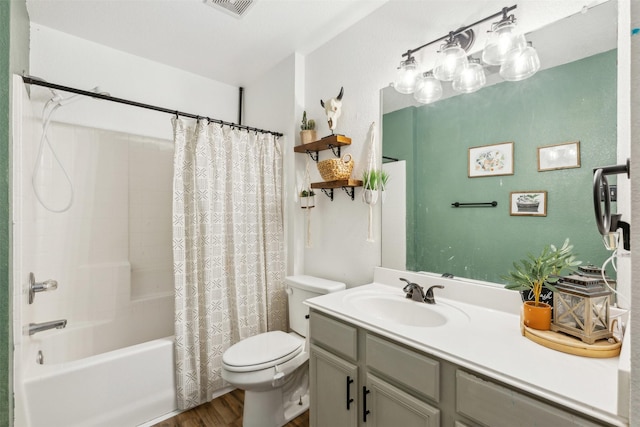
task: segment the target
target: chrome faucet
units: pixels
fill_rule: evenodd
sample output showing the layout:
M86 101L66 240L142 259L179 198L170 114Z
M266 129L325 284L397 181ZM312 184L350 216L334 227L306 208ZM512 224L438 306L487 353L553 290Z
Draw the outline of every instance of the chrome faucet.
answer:
M32 335L36 333L51 329L62 329L66 327L67 321L65 318L60 320L56 320L47 322L39 323L29 323L28 335Z
M409 298L415 301L423 302L425 297L424 290L419 284L413 283L406 279L400 277L400 280L405 282L408 284L402 289L406 294L406 298Z
M400 280L405 282L408 284L402 289L406 294L406 298L409 298L415 301L422 302L429 304L434 304L436 303L433 292L433 289L436 288L444 289L444 286L440 285L435 285L428 288L426 292L424 292L424 288L417 284L413 283L406 279L400 277Z
M444 288L444 286L440 285L435 285L428 288L425 294L424 301L426 303L430 304L434 304L436 303L433 292L433 288L445 289Z

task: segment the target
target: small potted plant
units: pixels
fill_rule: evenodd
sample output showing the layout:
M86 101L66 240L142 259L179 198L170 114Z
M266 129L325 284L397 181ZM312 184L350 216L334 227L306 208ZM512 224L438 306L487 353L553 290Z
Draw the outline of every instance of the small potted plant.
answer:
M311 189L304 189L300 191L299 195L301 203L301 208L305 209L309 209L315 207L315 194L313 190Z
M378 194L377 190L380 188L383 192L389 177L387 172L383 170L372 169L364 171L362 177L364 192L364 201L368 204L376 204Z
M304 111L302 120L300 136L301 144L309 143L317 140L317 134L315 128L315 121L312 119L307 120L307 116L306 111Z
M541 330L549 330L551 321L551 306L546 303L540 302L540 294L544 285L552 291L556 291L554 285L563 271L571 272L579 264L572 252L573 246L567 238L561 248L557 248L552 245L545 246L539 256L528 254L527 258L513 263L514 269L501 278L507 282L504 288L519 291L530 290L534 296L534 301L525 301L523 309L523 324L529 327Z

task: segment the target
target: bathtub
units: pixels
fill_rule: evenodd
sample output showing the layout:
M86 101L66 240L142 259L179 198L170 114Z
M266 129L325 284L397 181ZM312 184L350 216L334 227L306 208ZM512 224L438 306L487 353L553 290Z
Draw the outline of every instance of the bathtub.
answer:
M70 319L65 329L43 331L30 336L24 330L15 353L20 355L16 379L16 427L86 427L93 426L116 427L133 427L176 410L174 366L174 338L170 335L173 331L173 295L165 295L131 301L115 318L99 321L79 321Z
M33 364L26 368L23 382L25 425L31 427L71 427L76 426L133 427L175 410L176 406L174 367L174 337L162 338L74 361L47 363L48 341L59 347L62 334L53 334L40 342L40 347L43 354L44 364L37 364L34 354ZM39 346L34 346L33 351Z

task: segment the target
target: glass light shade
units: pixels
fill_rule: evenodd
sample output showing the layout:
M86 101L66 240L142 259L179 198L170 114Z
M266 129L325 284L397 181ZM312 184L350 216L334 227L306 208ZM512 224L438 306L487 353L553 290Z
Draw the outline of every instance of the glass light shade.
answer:
M440 81L434 77L432 72L428 72L418 79L414 93L414 99L420 103L427 104L437 101L442 97L443 91L442 85Z
M483 62L490 65L500 65L504 63L510 53L517 51L521 51L527 47L525 36L516 29L516 24L511 20L503 20L493 26L492 30L489 34L483 51L482 58Z
M439 80L444 81L451 81L465 69L468 65L468 61L466 53L456 42L451 42L445 45L444 45L437 59L435 68L433 72L435 77Z
M536 50L529 44L524 50L520 51L512 52L504 63L500 66L500 75L504 80L511 81L518 81L523 80L532 76L540 69L540 61Z
M486 77L483 68L478 59L469 63L468 67L463 70L454 80L452 85L454 90L461 93L471 93L476 91L483 87L486 83Z
M397 72L396 79L394 82L394 87L399 93L406 94L410 94L414 92L416 81L419 74L418 69L418 65L414 58L410 56L407 60L401 62Z

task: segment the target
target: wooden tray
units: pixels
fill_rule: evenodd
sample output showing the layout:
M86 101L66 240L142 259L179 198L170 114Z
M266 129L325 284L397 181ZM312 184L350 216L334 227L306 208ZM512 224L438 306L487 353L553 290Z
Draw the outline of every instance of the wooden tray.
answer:
M530 328L521 323L521 331L523 336L543 346L559 351L579 356L595 358L606 358L615 357L619 355L621 347L621 341L610 342L605 339L597 341L593 344L589 344L585 343L579 339L559 332L549 331L543 331Z

